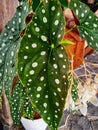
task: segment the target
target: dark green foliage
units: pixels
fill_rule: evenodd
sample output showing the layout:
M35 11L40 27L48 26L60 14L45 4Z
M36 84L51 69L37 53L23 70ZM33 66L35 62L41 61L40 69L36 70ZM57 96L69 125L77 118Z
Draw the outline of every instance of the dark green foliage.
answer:
M25 97L24 101L23 112L23 117L26 117L30 119L33 119L34 112L34 108L32 104L31 105L32 100L31 99L31 103L29 97L27 97L29 96Z
M28 2L24 2L23 5L22 5L18 7L16 12L14 16L10 22L8 22L8 23L3 31L0 36L0 93L1 95L1 91L2 87L4 87L8 98L9 95L10 97L11 92L12 82L15 75L16 77L17 72L16 67L17 55L17 51L19 47L20 41L20 34L21 30L25 27L25 23L22 21L25 21L25 18L29 11L29 7Z
M79 24L78 28L80 32L80 35L87 40L88 44L93 48L96 50L98 50L98 29L97 31L98 27L98 17L96 16L95 15L85 4L80 2L81 1L75 0L71 0L70 4L69 5L70 8L72 9L79 20L80 22L80 26Z
M35 11L38 6L40 2L40 0L33 0L33 2L32 6L34 13Z
M61 5L65 8L68 8L68 0L60 0Z
M72 97L74 101L76 101L78 97L77 87L78 85L78 81L77 83L76 79L73 78L72 91Z
M17 84L13 90L13 92L12 97L10 102L11 110L11 114L15 125L19 125L21 117L26 117L30 119L33 119L34 109L33 105L31 104L32 100L31 103L28 96L28 93L26 89L27 88L25 88L19 83L17 83Z
M24 96L25 92L22 86L20 86L22 85L18 83L13 91L13 94L10 102L11 106L10 104L11 108L11 112L12 118L14 122L15 125L19 125L23 110L23 108Z
M5 91L10 103L11 107L12 119L13 117L14 124L18 124L20 121L22 109L23 97L22 86L18 83L18 79L17 81L14 81L14 79L17 75L17 69L16 65L17 59L17 51L19 47L20 41L20 33L26 26L25 22L22 21L25 21L25 17L26 17L29 11L29 6L28 2L24 2L23 4L18 7L16 12L14 16L10 22L6 25L4 30L3 31L0 36L0 93L2 89L3 86L5 90ZM13 89L13 93L12 91L12 87L14 87ZM12 83L15 82L17 83Z
M72 73L69 73L68 76L68 81L70 82L68 82L71 89L72 98L75 102L76 101L78 97L78 93L77 89L78 83L75 78L74 78Z

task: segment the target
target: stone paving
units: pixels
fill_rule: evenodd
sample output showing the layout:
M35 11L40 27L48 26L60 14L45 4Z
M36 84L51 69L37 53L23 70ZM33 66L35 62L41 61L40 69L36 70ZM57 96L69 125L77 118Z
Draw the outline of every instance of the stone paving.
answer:
M61 127L57 130L98 130L98 107L93 106L91 103L88 103L88 111L87 116L83 116L80 112L74 113L76 114L71 114L70 112L66 111L64 112L60 125ZM92 78L92 80L96 72L98 75L98 52L94 52L94 53L86 57L85 60L87 61L86 64L87 69L91 72L92 75L90 75ZM85 73L83 65L81 66L77 69L74 71L78 74L77 75L81 77L81 79L85 80ZM93 63L94 65L94 66L90 64Z

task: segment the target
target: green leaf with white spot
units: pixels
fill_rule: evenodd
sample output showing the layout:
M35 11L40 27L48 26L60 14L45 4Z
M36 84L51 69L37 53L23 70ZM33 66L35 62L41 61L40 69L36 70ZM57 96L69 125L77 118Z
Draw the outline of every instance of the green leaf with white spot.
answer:
M6 25L4 30L3 31L0 36L0 95L1 93L2 87L6 88L5 89L6 94L8 98L10 98L12 83L12 81L14 77L17 73L16 67L17 57L17 51L19 47L20 41L20 33L26 26L25 22L22 21L25 21L25 18L30 10L28 2L24 2L23 4L18 7L15 14L11 20L12 21L9 21L7 25Z
M19 125L23 110L24 96L25 92L23 87L19 82L15 87L15 89L13 91L10 105L11 107L11 113L13 121L15 125Z
M37 9L33 18L33 20L28 26L21 42L20 48L18 54L18 71L19 77L23 85L27 87L29 91L29 97L32 101L38 112L48 124L50 126L51 130L55 130L58 126L62 115L65 104L66 97L68 89L68 86L67 73L69 69L68 58L67 60L67 55L63 46L59 44L62 39L64 34L65 21L62 10L60 4L58 0L49 0L48 2L46 1L42 2Z
M32 118L34 114L34 108L30 101L29 97L27 96L29 96L26 89L18 82L14 87L14 88L11 95L12 95L11 98L10 104L11 108L11 113L13 121L15 125L19 125L21 118L21 117L25 117L31 119L32 119Z
M5 61L3 75L3 79L2 83L3 81L3 86L5 89L6 94L9 100L10 100L11 93L13 81L14 77L17 75L16 64L17 50L19 46L20 40L18 40L14 43L13 41L13 45L9 46L7 52L6 51Z
M69 3L69 8L70 8L72 9L79 20L80 21L80 25L77 26L79 30L82 37L86 39L89 45L96 50L98 50L98 18L90 9L90 8L83 3L77 0L71 0L70 5Z
M69 72L68 76L69 84L70 88L71 86L71 92L72 98L75 102L76 101L78 97L78 93L77 88L78 90L77 85L78 87L78 81L74 78L72 73Z
M72 91L72 97L74 101L76 101L78 97L78 94L77 89L78 83L74 77L73 78Z
M24 100L23 114L23 117L28 117L26 118L32 119L34 114L34 108L30 101L30 100L27 96Z

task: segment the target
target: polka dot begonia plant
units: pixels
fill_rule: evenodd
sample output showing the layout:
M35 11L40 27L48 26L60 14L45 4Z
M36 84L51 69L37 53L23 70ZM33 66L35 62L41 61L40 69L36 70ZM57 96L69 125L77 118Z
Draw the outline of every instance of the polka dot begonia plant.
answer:
M22 4L17 8L16 12L11 21L9 21L5 28L2 32L0 36L0 96L2 93L2 88L4 88L8 99L11 106L11 111L13 120L15 124L19 123L21 117L22 107L23 103L21 102L24 98L18 98L23 88L21 89L19 82L17 79L16 85L17 84L16 88L13 93L13 96L12 93L13 89L12 87L15 87L14 83L13 85L13 81L17 75L17 69L16 65L17 59L17 50L18 50L21 38L20 37L20 33L26 26L25 22L25 18L28 14L30 10L30 9L29 5L27 1L24 1L24 3L20 3ZM17 87L20 87L20 88L17 95ZM12 97L11 96L12 94Z
M18 71L19 77L23 85L27 87L29 95L32 100L34 105L38 111L42 116L44 120L48 123L51 128L56 129L58 125L61 118L65 102L67 90L68 88L67 74L68 70L68 61L66 53L63 47L64 46L61 46L59 42L60 42L64 33L64 29L65 25L63 13L61 8L60 3L55 0L53 1L46 1L41 3L36 11L34 16L32 20L26 29L26 31L22 40L21 43L18 54Z
M69 79L69 66L68 57L64 48L64 46L72 44L72 42L63 39L63 36L66 34L65 29L66 24L62 8L66 7L66 6L70 8L76 16L80 23L80 24L76 26L79 30L81 36L86 39L89 45L96 50L98 50L98 19L90 10L86 5L77 0L70 0L70 2L63 0L38 0L36 3L36 0L20 0L20 5L17 9L15 14L11 21L8 22L0 36L0 94L2 94L2 88L4 88L10 104L11 112L14 124L18 125L22 116L27 117L32 119L33 115L37 111L40 115L46 122L49 126L51 130L57 130L60 121L64 110L64 106L66 105L66 99L69 87L71 83L70 79L73 79L72 89L71 91L74 102L78 97L77 90L77 83L73 77ZM26 23L26 18L31 11L33 11L33 16L31 20L27 26ZM67 44L66 42L70 42Z

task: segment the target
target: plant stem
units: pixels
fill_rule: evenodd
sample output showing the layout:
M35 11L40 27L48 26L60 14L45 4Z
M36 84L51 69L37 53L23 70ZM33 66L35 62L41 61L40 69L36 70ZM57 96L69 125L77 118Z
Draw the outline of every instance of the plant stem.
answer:
M78 25L74 25L73 27L63 34L65 35L69 33L74 30L77 26Z

